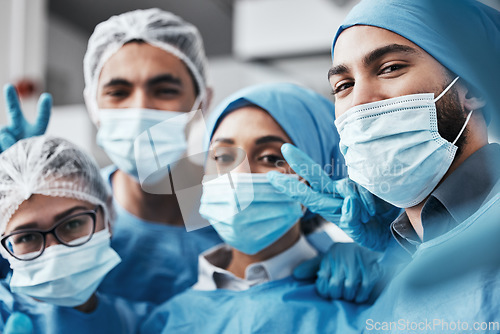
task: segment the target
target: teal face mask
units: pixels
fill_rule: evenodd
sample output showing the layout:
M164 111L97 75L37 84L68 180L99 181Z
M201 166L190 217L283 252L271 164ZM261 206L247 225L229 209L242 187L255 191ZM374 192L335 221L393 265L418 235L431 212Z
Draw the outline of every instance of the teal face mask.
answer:
M186 127L193 114L192 112L185 113L169 111L128 108L126 109L100 110L100 125L97 137L97 142L104 150L117 167L141 183L151 174L168 165L172 167L187 150Z
M23 261L8 257L13 273L10 283L11 291L18 293L25 294L42 301L56 305L68 307L74 307L84 304L93 294L107 273L122 261L117 253L110 247L110 232L107 229L94 233L91 240L81 246L71 247L63 245L54 245L47 248L41 256L33 260Z
M293 227L304 214L300 203L277 191L275 187L270 184L265 174L237 173L223 175L210 181L206 176L203 182L203 192L201 200L200 214L211 223L222 239L232 247L246 254L253 255L271 245Z
M335 121L341 139L340 148L347 164L349 178L365 188L375 195L397 207L406 208L419 204L431 193L448 170L454 159L457 148L455 144L464 130L472 114L470 111L464 126L452 144L439 135L435 103L447 92L458 79L458 77L435 99L433 93L408 95L356 106L348 110Z

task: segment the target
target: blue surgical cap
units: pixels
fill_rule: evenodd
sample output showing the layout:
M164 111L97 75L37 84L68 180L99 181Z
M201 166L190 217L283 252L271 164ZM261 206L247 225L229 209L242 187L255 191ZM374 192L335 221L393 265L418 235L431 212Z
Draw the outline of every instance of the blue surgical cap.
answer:
M386 29L402 36L419 46L449 70L458 75L474 87L487 101L487 111L496 113L500 112L500 12L475 0L363 0L354 7L338 30L332 46L332 55L338 37L346 29L355 25L368 25Z
M342 176L340 172L344 163L338 148L339 136L334 125L334 105L329 100L309 89L288 83L273 83L253 86L240 90L227 98L216 107L207 121L208 135L207 146L218 126L226 115L237 109L248 106L256 106L268 112L286 133L296 146L307 154L335 178ZM332 172L332 167L337 170Z

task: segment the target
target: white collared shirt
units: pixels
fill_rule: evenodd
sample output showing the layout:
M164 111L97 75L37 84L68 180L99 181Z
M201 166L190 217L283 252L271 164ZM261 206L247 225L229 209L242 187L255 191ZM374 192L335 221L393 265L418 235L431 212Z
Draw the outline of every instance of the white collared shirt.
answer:
M303 235L294 245L283 252L267 260L249 265L245 270L245 279L240 278L223 268L227 268L231 260L232 254L230 245L224 244L218 245L206 251L199 256L199 268L198 281L192 288L196 290L203 290L207 291L219 289L225 289L237 291L241 291L246 290L255 285L277 280L290 276L297 265L316 256L318 253L308 242Z

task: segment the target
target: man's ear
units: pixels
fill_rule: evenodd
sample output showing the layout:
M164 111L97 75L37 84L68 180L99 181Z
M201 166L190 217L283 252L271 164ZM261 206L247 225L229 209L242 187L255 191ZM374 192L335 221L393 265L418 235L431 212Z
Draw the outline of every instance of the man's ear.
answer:
M463 83L463 88L465 89L464 100L464 106L466 111L482 109L486 104L486 101L483 96L481 96L477 90L469 84L465 82L461 82Z

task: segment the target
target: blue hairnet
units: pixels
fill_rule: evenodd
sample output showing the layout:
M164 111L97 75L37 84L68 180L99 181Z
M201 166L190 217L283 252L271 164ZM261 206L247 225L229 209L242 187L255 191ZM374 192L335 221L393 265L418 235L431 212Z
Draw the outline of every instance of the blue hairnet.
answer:
M240 90L227 98L215 108L207 122L208 133L207 148L215 131L222 120L227 114L237 109L247 106L255 105L267 111L288 135L295 145L323 167L327 173L333 173L329 169L337 165L342 159L338 149L339 136L334 125L334 104L327 99L311 90L289 83L273 83L253 86Z
M332 55L338 36L346 29L354 25L368 25L383 28L398 34L414 43L424 50L444 66L471 84L487 102L486 111L499 113L500 109L500 12L475 0L363 0L352 9L337 32L332 47Z

